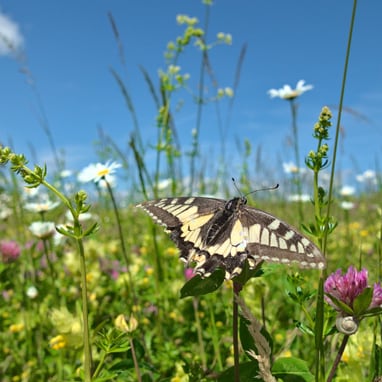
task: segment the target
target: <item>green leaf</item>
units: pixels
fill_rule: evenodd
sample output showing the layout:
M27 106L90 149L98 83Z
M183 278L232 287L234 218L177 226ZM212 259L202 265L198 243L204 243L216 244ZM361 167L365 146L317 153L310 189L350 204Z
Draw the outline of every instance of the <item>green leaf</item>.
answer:
M362 316L362 318L366 317L370 317L382 314L382 308L378 307L376 307L374 308L368 309Z
M366 312L372 302L373 290L371 287L366 287L360 295L355 298L353 305L354 314L358 317L359 316Z
M275 361L272 367L272 373L276 378L280 378L285 382L310 382L314 381L314 376L309 370L306 362L297 358L290 357L286 358L280 358Z
M240 382L261 381L261 379L257 378L259 370L258 363L254 361L246 362L239 365L240 378ZM217 382L230 382L234 381L235 371L234 367L230 367L230 368L226 370L217 378Z
M98 223L96 222L90 226L84 233L83 235L84 237L89 236L96 233L98 230L99 232L100 227Z
M353 309L344 303L333 296L329 294L326 294L339 309L344 312L352 316L354 316L355 315Z
M299 321L294 320L295 325L302 333L307 334L313 336L315 334L313 329L307 325Z
M217 288L218 289L223 282L225 277L225 273L223 269L218 269L210 275L210 276L202 279L200 275L197 275L191 278L182 288L180 292L181 294L181 299L189 296L198 296L203 295L214 292Z
M374 357L370 360L372 360L370 367L370 375L374 375L373 380L375 380L375 377L382 375L382 349L379 345L375 344L374 345L373 349L373 353Z

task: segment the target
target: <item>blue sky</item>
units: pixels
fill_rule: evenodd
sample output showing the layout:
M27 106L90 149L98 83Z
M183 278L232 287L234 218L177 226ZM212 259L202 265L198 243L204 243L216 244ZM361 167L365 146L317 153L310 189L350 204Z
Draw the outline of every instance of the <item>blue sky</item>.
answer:
M0 49L0 141L31 157L31 146L38 162L51 164L52 156L47 137L41 126L39 104L43 106L57 149L63 150L68 168L75 171L98 160L93 143L97 140L100 126L125 152L132 127L131 118L121 93L110 71L111 67L123 76L132 97L145 140L154 142L156 110L139 66L143 66L155 81L158 69L165 67L163 53L168 42L182 34L183 27L176 24L176 14L184 14L197 17L203 26L206 9L199 0L181 0L77 1L53 2L49 0L32 1L0 1L0 12L18 28L12 36L17 35L26 60L22 63ZM298 120L301 156L316 146L310 134L323 105L329 105L336 117L341 84L352 2L323 0L318 2L270 0L266 1L243 0L233 1L216 0L211 9L207 39L214 42L217 32L231 33L233 40L232 46L218 46L211 50L211 62L220 87L233 86L235 67L243 44L248 44L227 136L229 155L238 156L235 142L248 137L254 148L261 147L263 160L281 169L281 162L294 161L293 150L286 142L292 128L288 101L268 98L267 90L289 84L294 87L301 78L315 87L298 99L299 109ZM381 164L382 132L382 52L380 48L382 1L370 0L358 4L344 106L351 110L343 115L338 167L346 176L346 182L352 183L356 174ZM204 108L201 129L202 148L209 161L219 156L219 132L215 106L211 104ZM175 116L183 151L190 149L191 130L195 125L195 106L187 92L182 92L185 105ZM195 88L198 75L200 56L197 49L191 47L179 62L183 72L191 73L190 85ZM126 58L127 75L121 64L116 43L108 17L108 12L112 13L118 27ZM35 88L26 82L27 76L20 71L25 63L34 80ZM220 104L223 122L227 116L227 101ZM254 155L252 172L256 173ZM238 173L233 163L232 174Z

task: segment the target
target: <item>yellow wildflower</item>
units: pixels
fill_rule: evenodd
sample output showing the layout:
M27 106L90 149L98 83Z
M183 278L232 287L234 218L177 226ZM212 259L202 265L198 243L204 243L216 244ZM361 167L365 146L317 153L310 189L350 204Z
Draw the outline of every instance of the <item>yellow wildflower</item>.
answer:
M127 324L124 314L119 314L114 321L115 326L120 330L127 333L131 333L136 330L138 326L138 322L134 315L131 315Z
M65 336L60 334L50 339L49 343L50 347L54 350L59 350L66 347L67 345L67 341L65 337Z
M17 323L19 324L14 324L10 325L9 329L12 333L16 333L20 332L24 330L24 324L22 323Z

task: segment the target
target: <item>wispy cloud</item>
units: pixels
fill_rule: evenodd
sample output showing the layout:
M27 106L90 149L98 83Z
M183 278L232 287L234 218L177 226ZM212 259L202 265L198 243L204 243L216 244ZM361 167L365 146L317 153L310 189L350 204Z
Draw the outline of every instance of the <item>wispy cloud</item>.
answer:
M19 53L22 48L24 43L24 39L20 31L19 25L6 15L0 12L0 56L15 55Z

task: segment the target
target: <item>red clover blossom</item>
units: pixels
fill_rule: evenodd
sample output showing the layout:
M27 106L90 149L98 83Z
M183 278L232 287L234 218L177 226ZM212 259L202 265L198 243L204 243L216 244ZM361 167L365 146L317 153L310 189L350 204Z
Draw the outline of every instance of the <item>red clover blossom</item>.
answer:
M358 322L363 318L367 316L377 315L382 313L382 288L380 283L375 283L371 288L368 283L368 272L365 268L358 272L354 267L350 266L344 275L340 269L330 275L326 280L324 286L324 290L326 294L325 298L327 302L339 312L339 318L341 322L351 321ZM346 334L353 334L357 329ZM337 322L337 328L340 328Z
M336 326L339 332L348 335L354 334L358 330L360 321L364 318L370 316L374 316L382 313L382 288L380 283L376 283L371 288L368 283L368 274L366 268L358 272L354 267L350 266L346 273L343 275L340 269L330 275L326 280L324 285L325 299L334 309L338 311L338 315L336 321Z
M339 269L334 273L329 276L325 282L324 287L325 293L334 297L338 300L342 302L351 308L353 308L353 303L357 296L359 296L368 285L368 273L366 269L364 269L359 272L354 268L350 266L346 274L342 275L342 271ZM329 297L326 297L326 301L336 309L339 309L332 301Z
M11 240L9 241L1 241L0 244L0 252L2 259L4 263L9 263L15 261L19 257L21 252L20 247L17 243L17 242Z

